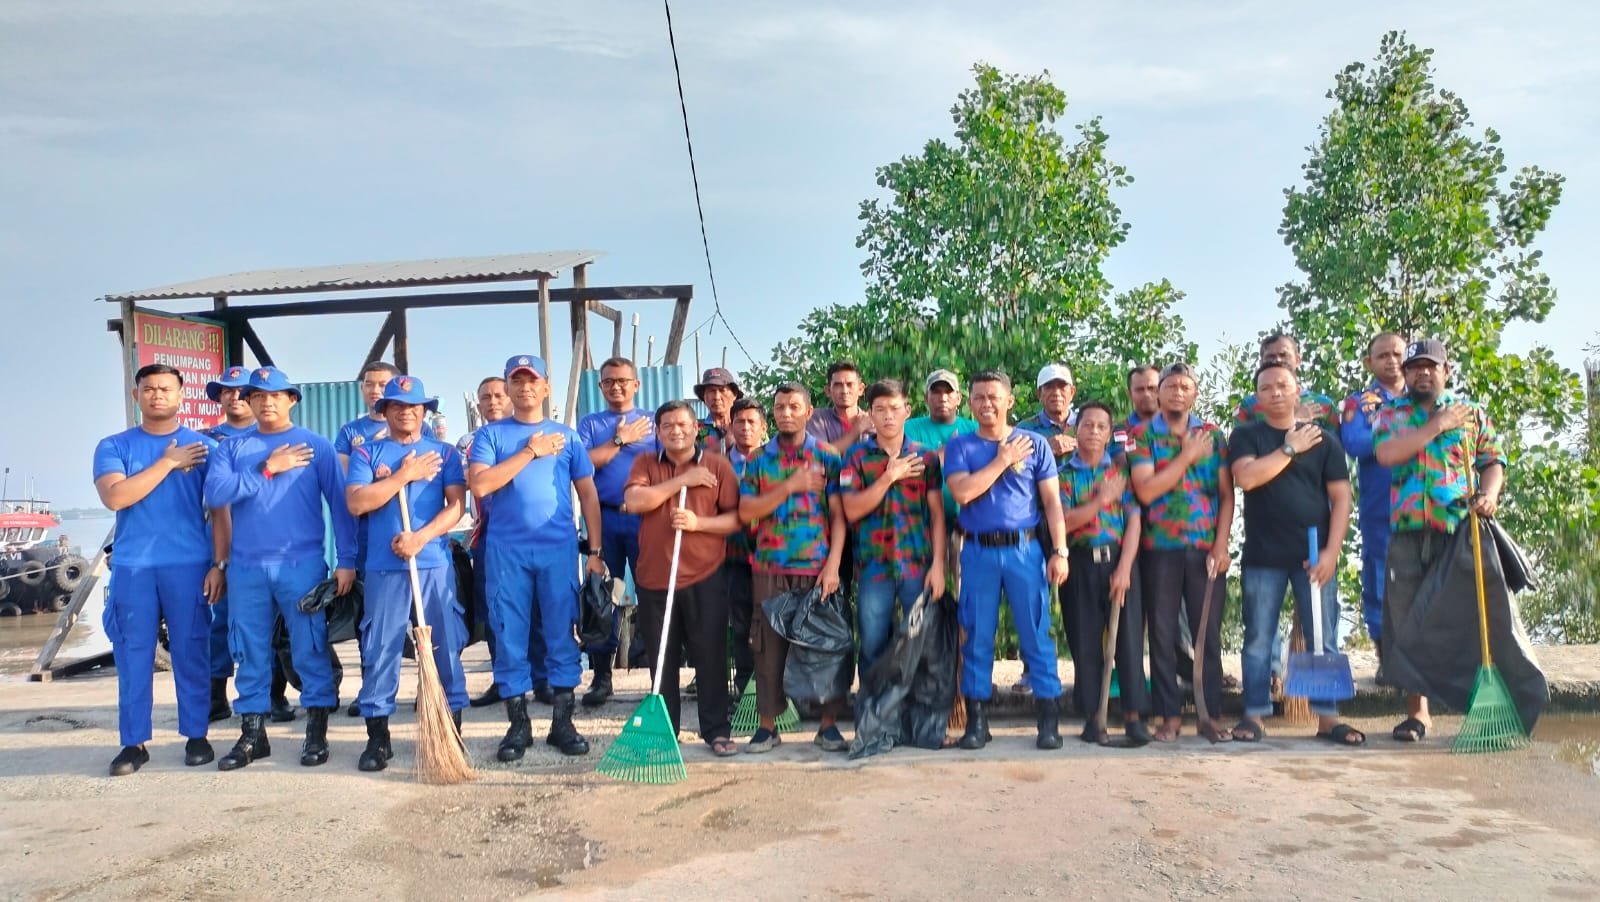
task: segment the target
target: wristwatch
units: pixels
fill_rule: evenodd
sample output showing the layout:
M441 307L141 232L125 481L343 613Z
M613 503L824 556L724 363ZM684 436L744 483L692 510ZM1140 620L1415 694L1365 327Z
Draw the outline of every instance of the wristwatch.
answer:
M611 441L612 444L618 448L624 447L627 443L619 435L615 435Z
M1286 441L1280 448L1287 458L1293 459L1296 456L1297 452L1293 445Z
M213 564L213 567L219 571L225 573L228 567L229 562L226 558Z
M1055 548L1051 556L1065 559L1069 557L1068 549L1064 548Z

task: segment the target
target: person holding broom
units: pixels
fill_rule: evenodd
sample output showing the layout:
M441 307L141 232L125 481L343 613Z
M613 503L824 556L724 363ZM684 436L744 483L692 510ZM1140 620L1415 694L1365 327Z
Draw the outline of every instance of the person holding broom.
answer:
M1383 603L1384 643L1392 649L1397 625L1404 622L1426 573L1447 548L1446 538L1467 519L1469 511L1490 518L1496 513L1507 459L1499 436L1484 408L1446 388L1451 370L1443 341L1428 337L1408 344L1401 364L1407 393L1382 408L1373 429L1374 456L1378 464L1392 469L1387 581ZM1425 738L1431 721L1426 697L1413 693L1407 699L1408 716L1391 731L1396 742L1416 742ZM1474 493L1472 470L1478 471L1477 489Z
M686 643L696 675L699 734L717 757L737 754L731 733L728 687L728 598L722 568L726 553L726 537L740 530L738 480L728 459L699 445L694 410L686 401L672 400L655 412L654 431L661 450L635 455L624 488L625 506L639 517L639 555L636 579L645 645L653 664L660 644L671 572L675 531L682 530L673 615L665 642L665 661L658 683L675 734L681 727L681 699L678 685L683 647ZM681 488L687 488L685 507L676 505Z
M1259 741L1265 734L1263 719L1274 711L1269 686L1271 649L1278 627L1285 590L1291 588L1304 624L1320 618L1323 647L1311 653L1338 655L1336 571L1352 507L1352 494L1344 451L1335 436L1318 422L1297 421L1296 404L1302 393L1298 378L1285 362L1262 363L1256 374L1257 408L1264 419L1238 426L1229 438L1230 469L1235 483L1244 493L1245 536L1241 574L1244 647L1242 652L1244 717L1232 730L1235 741ZM1336 702L1311 698L1310 709L1318 718L1318 737L1340 745L1361 746L1366 735L1338 720ZM1306 533L1314 528L1319 552L1314 560L1307 559Z
M552 723L545 741L569 756L588 754L589 745L573 725L574 691L581 679L580 656L574 630L579 616L579 550L572 500L576 492L589 537L601 536L600 507L593 479L594 468L574 429L545 418L542 405L549 392L545 360L535 355L518 355L507 360L504 373L512 402L513 416L481 427L473 440L467 479L473 494L493 505L492 526L486 539L489 609L499 642L493 668L510 724L496 754L501 762L519 761L533 741L526 694L534 687L528 640L535 607L545 642L546 670L553 696ZM583 549L586 573L605 573L598 545Z
M455 581L446 534L460 520L465 504L465 477L459 451L427 433L423 415L437 409L438 400L427 396L421 380L407 374L392 378L373 408L387 421L387 436L352 449L345 493L351 515L366 518L369 538L364 562L365 610L361 627L365 652L363 682L357 699L369 739L357 765L361 771L382 771L393 756L389 728L398 690L402 655L413 603L408 561L415 559L424 617L435 641L432 653L444 694L459 732L461 711L469 702L459 653L466 643L465 621L455 602ZM408 530L398 495L405 492L410 522Z

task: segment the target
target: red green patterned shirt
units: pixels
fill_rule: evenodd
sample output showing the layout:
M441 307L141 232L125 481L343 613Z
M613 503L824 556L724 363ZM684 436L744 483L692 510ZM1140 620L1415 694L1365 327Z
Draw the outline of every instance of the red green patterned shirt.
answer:
M776 437L745 464L740 486L741 496L758 496L772 490L802 466L821 467L825 474L826 486L822 493L791 494L772 512L753 524L754 548L750 559L755 572L803 575L817 575L826 563L829 551L830 505L840 492L839 482L842 458L807 435L799 448L784 448Z
M903 442L902 456L920 456L926 466L921 477L901 479L889 488L879 506L857 523L855 555L858 572L863 580L921 580L932 561L933 550L929 526L928 493L940 491L942 484L938 454L908 439ZM890 456L878 445L875 436L868 436L850 447L845 455L840 477L841 491L848 493L863 491L882 478Z
M1063 509L1068 510L1089 502L1093 498L1096 488L1113 471L1122 473L1125 478L1129 473L1128 457L1124 454L1113 457L1108 446L1098 465L1092 467L1080 458L1075 451L1060 470L1060 481ZM1125 533L1127 512L1139 510L1137 500L1133 494L1130 480L1121 502L1101 507L1095 519L1070 532L1067 537L1069 547L1096 547L1120 544Z
M698 449L711 451L715 453L726 454L731 445L731 437L728 430L718 427L709 417L698 422L696 445Z
M742 523L739 529L726 538L726 560L743 564L747 566L751 563L753 523ZM727 456L734 470L742 479L748 460L736 447L730 447ZM761 453L761 449L755 451L756 456Z
M1463 402L1473 409L1473 419L1461 428L1434 437L1418 455L1391 468L1390 525L1392 532L1431 530L1450 532L1465 520L1472 483L1468 468L1481 470L1493 464L1507 462L1501 441L1484 408L1445 390L1435 402L1440 406ZM1409 396L1402 395L1379 410L1373 430L1374 450L1382 446L1384 442L1425 424L1431 413L1413 403ZM1467 447L1472 447L1470 466Z
M1227 439L1220 428L1191 415L1189 423L1190 430L1200 430L1212 436L1213 446L1211 453L1190 466L1174 489L1146 506L1141 546L1144 550L1195 548L1209 550L1214 541L1220 501L1220 471L1226 465ZM1170 466L1179 453L1183 435L1170 433L1164 416L1159 415L1134 428L1135 449L1128 454L1130 469L1149 464L1158 472Z

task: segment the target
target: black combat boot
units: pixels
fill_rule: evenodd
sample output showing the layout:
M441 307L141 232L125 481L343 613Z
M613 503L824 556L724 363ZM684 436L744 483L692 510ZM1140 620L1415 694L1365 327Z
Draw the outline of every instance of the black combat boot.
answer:
M521 759L533 740L530 721L527 710L527 699L525 695L517 695L504 700L510 725L498 748L497 757L500 762L513 762Z
M189 766L197 766L209 763L215 760L214 749L206 738L202 737L188 739L185 746L185 752L184 765Z
M211 678L211 703L208 718L212 722L227 719L233 715L227 697L227 678Z
M334 709L323 707L307 708L307 724L300 762L303 766L318 766L328 761L329 751L326 737L329 712Z
M535 682L533 690L533 696L534 700L541 704L552 705L554 701L554 694L547 681L541 680Z
M607 654L591 658L592 676L590 687L582 699L583 706L591 708L601 706L613 695L612 676L612 664L611 655Z
M389 760L393 758L393 753L387 717L370 717L365 719L368 741L358 763L359 770L366 772L380 771L385 769Z
M987 716L984 701L965 697L966 721L966 729L958 744L960 748L970 750L982 749L992 738L988 727Z
M487 707L503 700L498 688L498 684L492 682L485 692L478 697L470 700L469 704L473 707Z
M241 718L241 736L230 752L217 762L219 770L227 771L244 767L253 761L269 757L271 752L265 728L265 714L243 714Z
M589 744L577 731L572 721L575 705L574 690L570 688L555 688L551 727L546 739L546 743L557 748L562 754L570 756L585 755L589 750Z
M462 709L454 709L451 714L452 721L455 727L457 735L460 736L462 728Z
M1037 714L1037 731L1036 748L1050 750L1063 748L1063 741L1058 728L1059 722L1058 699L1036 698Z

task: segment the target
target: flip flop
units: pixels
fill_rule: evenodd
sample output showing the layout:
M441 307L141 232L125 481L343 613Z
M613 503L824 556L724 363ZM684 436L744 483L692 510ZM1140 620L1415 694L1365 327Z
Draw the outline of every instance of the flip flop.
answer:
M1263 726L1247 719L1242 719L1231 730L1233 741L1246 742L1259 742L1265 737L1266 732Z
M1427 726L1415 717L1409 717L1394 728L1392 732L1392 738L1399 742L1418 742L1426 738Z
M1340 746L1353 748L1364 746L1366 742L1366 737L1364 733L1346 724L1340 723L1327 732L1318 732L1316 737ZM1358 738L1354 741L1349 741L1352 735Z

